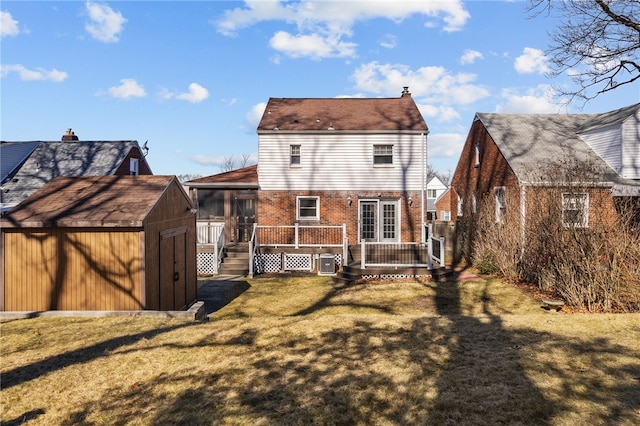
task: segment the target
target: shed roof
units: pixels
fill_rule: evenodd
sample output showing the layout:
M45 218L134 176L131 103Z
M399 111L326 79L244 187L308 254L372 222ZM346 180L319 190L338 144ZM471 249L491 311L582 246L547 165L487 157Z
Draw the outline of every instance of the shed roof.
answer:
M45 185L22 202L11 211L3 216L0 224L5 227L142 227L145 219L173 181L179 186L176 176L163 176L146 175L142 176L102 176L80 177L57 177Z
M134 140L126 141L61 141L9 142L2 142L2 156L5 156L5 147L11 147L17 144L38 144L21 166L15 173L9 181L4 184L4 190L1 195L1 203L6 204L17 204L38 189L45 183L58 176L102 176L113 175L133 148L139 148L138 142Z
M400 98L270 98L258 127L258 132L272 131L276 130L281 131L301 132L310 131L314 132L331 130L338 131L381 132L426 132L428 129L425 121L409 93L405 92Z
M222 188L238 188L242 187L247 189L258 188L258 181L257 164L234 170L194 179L185 183L184 185L189 187Z

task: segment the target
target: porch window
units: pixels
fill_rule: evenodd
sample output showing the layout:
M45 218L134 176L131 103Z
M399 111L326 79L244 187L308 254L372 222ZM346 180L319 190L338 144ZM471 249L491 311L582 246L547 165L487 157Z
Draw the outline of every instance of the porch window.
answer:
M506 209L506 202L505 198L506 194L506 189L504 186L494 187L495 205L495 219L496 223L504 223L504 217Z
M374 145L374 153L373 160L374 166L389 166L393 165L393 145Z
M224 221L224 191L200 188L197 190L198 212L198 219Z
M319 197L297 197L297 220L320 220L319 209Z
M290 145L290 166L293 167L301 167L301 145Z
M587 193L562 193L562 216L563 226L568 227L573 227L584 228L588 227L588 203L589 199Z

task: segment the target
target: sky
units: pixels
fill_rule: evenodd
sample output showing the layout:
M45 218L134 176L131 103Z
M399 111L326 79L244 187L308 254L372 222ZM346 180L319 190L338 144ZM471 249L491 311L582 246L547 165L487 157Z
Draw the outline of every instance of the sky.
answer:
M248 164L256 163L258 146L257 126L269 98L399 97L407 85L428 126L428 164L444 175L453 173L476 112L523 113L600 113L640 102L640 82L599 96L586 104L578 103L563 107L554 94L555 87L572 87L567 75L549 77L549 61L545 54L550 42L549 34L560 22L546 15L531 18L524 1L395 0L309 1L284 2L273 0L231 1L1 1L1 63L1 139L5 141L58 140L70 127L81 140L136 140L149 146L147 160L154 174L204 176L219 173L230 159L238 166L249 157Z

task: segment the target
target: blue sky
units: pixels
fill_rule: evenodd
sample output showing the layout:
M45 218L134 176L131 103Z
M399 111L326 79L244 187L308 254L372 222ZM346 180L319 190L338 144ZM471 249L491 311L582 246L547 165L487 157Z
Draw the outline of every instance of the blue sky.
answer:
M167 1L36 1L3 1L1 5L1 140L58 140L69 127L83 140L148 140L148 161L155 174L214 174L221 171L221 165L227 158L257 157L257 125L269 97L398 97L407 85L431 130L428 139L428 162L441 173L453 172L476 111L506 113L603 112L640 102L640 82L599 97L585 105L581 104L562 109L553 97L553 86L572 84L566 76L548 78L548 32L559 23L546 15L532 19L525 12L526 1L310 1L284 2L268 0L238 2L222 1L171 2Z

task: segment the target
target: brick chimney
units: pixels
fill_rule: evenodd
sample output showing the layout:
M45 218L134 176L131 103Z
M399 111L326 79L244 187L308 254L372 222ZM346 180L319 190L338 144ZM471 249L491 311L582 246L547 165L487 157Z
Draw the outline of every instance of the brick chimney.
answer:
M411 94L408 89L408 86L404 86L403 89L401 96L402 97L411 97Z
M70 127L62 137L61 140L64 141L78 141L79 139L72 130Z

